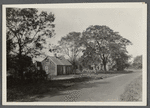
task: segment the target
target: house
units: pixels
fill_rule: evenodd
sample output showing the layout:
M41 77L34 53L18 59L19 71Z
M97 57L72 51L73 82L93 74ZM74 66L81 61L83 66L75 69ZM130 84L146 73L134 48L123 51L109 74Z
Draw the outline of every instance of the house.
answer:
M54 56L47 56L44 60L40 61L36 61L35 64L38 70L43 70L47 73L49 77L52 76L62 75L71 74L72 72L72 67L71 63L62 56L58 57Z
M104 71L104 65L101 63L95 65L91 65L89 66L93 69L91 70L94 70ZM108 72L111 68L111 67L110 63L107 63L106 65L106 69Z
M104 69L105 71L104 66L102 61L94 61L94 64L92 61L88 63L90 64L87 66L90 70L95 70L104 71ZM109 61L106 65L106 70L109 71L112 67L112 63L110 62Z

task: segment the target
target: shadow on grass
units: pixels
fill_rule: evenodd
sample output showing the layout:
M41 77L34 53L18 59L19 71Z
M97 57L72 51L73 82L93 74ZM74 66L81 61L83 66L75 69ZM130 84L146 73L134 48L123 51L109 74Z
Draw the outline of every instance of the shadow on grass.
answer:
M47 93L49 93L53 95L58 93L61 90L67 89L67 88L72 86L76 84L75 83L81 82L85 82L91 80L91 78L85 77L79 77L81 78L68 79L64 80L46 81L39 81L35 83L28 83L27 85L27 83L19 85L15 85L15 84L10 87L7 87L7 100L8 102L13 101L31 101L35 100L33 99L34 98L30 99L26 97L31 97L36 96ZM9 85L11 84L6 84Z

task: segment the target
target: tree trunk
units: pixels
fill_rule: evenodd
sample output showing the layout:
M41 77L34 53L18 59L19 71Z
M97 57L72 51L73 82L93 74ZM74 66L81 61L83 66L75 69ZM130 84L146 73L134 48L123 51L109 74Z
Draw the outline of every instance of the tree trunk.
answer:
M23 66L21 62L19 62L20 66L19 67L19 73L21 80L24 80L23 70ZM20 60L19 59L19 61L20 61Z
M104 64L104 70L107 71L106 66L106 64Z
M107 61L107 57L105 57L104 53L103 55L102 58L103 56L102 61L103 61L104 71L107 71L106 67Z
M103 61L104 69L104 71L107 71L106 66L107 62L106 64L106 61Z
M19 64L19 74L21 78L21 80L24 80L23 69L22 56L22 48L20 44L19 46L19 56L18 54L19 62L18 60Z

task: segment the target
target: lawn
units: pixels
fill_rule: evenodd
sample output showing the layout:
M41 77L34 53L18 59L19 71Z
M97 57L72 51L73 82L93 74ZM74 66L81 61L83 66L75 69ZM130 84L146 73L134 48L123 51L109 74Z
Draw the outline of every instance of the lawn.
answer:
M123 101L142 101L142 76L141 76L137 78L128 85L127 86L124 93L120 96L120 100Z
M70 79L61 79L57 80L43 81L39 81L32 83L28 82L30 83L15 84L17 85L14 84L10 86L9 86L10 84L7 85L7 100L8 102L12 101L17 102L21 101L25 102L30 101L34 101L34 98L39 97L43 94L48 92L52 94L57 94L60 90L64 90L68 88L69 87L73 86L78 83L82 83L87 82L93 80L101 80L105 78L112 77L120 74L131 73L128 71L125 71L121 72L107 72L89 73L80 73L73 75L74 77Z

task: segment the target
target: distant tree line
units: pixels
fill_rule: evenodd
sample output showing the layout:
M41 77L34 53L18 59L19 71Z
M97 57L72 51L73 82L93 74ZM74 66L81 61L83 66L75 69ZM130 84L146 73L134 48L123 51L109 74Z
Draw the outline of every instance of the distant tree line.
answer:
M142 69L142 55L138 56L137 55L134 59L132 64L131 67L135 69Z

